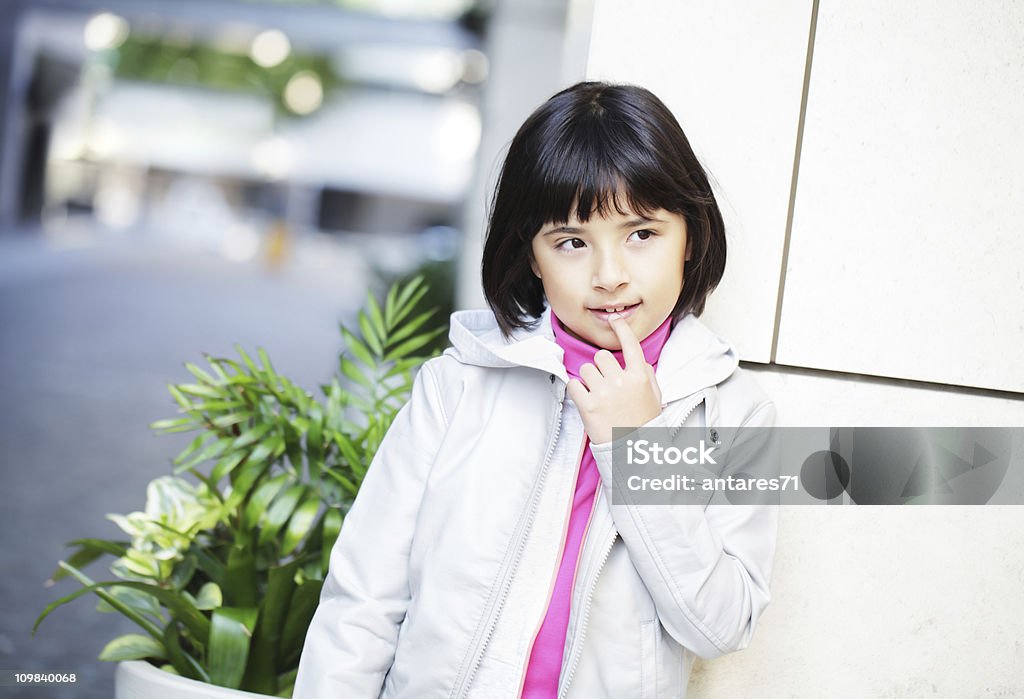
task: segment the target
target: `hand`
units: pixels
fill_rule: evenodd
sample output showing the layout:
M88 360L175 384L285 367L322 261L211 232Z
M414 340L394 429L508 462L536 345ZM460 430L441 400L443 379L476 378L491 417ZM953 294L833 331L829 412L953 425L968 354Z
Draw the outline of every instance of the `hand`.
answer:
M639 427L661 414L661 394L652 366L646 362L639 340L623 318L617 315L610 318L610 325L620 340L625 366L621 367L610 351L603 349L595 353L594 362L583 365L579 371L581 379L571 379L567 387L568 393L579 409L586 432L594 444L612 440L612 427Z

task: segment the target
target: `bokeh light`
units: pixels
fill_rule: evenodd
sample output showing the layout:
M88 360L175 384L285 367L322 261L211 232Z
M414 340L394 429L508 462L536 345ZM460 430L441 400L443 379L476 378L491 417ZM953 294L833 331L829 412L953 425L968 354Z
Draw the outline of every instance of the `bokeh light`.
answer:
M84 28L84 42L87 48L93 51L111 50L118 47L127 39L129 32L129 24L123 17L110 13L100 13L89 19Z
M308 70L297 72L290 80L285 87L283 98L286 106L295 113L301 115L307 115L318 109L322 105L324 95L322 82L316 72Z
M250 49L250 56L255 63L261 67L270 68L277 66L287 59L291 52L291 44L287 36L278 29L270 29L260 33L253 39Z

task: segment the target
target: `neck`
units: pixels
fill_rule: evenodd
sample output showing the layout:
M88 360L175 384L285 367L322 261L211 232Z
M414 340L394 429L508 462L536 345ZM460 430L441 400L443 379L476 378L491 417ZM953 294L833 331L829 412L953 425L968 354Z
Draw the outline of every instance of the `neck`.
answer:
M579 370L584 364L593 362L594 356L601 348L569 334L552 310L551 317L551 323L556 342L564 351L563 362L570 377L579 378ZM662 350L671 332L672 320L671 315L657 328L640 342L646 361L656 368ZM624 367L624 361L621 350L610 350L620 365Z

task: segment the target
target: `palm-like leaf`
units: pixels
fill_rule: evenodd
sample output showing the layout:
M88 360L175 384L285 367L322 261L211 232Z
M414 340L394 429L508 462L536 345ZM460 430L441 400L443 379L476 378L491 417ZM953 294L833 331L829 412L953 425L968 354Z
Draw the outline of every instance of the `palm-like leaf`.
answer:
M90 592L100 597L103 608L119 612L135 622L145 634L129 634L110 641L102 653L103 659L150 658L189 678L287 697L294 680L302 641L317 602L331 551L349 507L385 432L410 393L414 374L428 357L418 355L445 329L431 326L434 310L416 312L428 289L420 277L391 288L382 305L370 294L352 329L340 327L345 344L337 375L321 387L322 403L275 370L267 353L258 347L255 358L236 344L239 360L207 356L207 368L184 364L194 381L167 386L181 415L150 424L161 433L199 432L175 458L170 492L185 494L161 506L187 509L163 512L151 502L143 512L113 518L134 533L132 541L82 539L70 543L76 549L52 576L54 581L71 574L83 587L51 603L38 618L36 627L55 609ZM79 569L105 554L118 557L112 569L120 579L96 583ZM213 526L167 526L200 505ZM201 484L198 489L179 480L189 474ZM161 548L161 541L174 541L176 549Z

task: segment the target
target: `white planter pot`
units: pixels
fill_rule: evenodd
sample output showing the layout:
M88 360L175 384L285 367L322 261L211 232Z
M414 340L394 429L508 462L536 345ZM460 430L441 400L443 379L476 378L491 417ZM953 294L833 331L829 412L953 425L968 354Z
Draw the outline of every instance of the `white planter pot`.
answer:
M125 661L118 664L115 677L115 699L267 699L267 695L226 688L189 679L163 671L144 661Z

